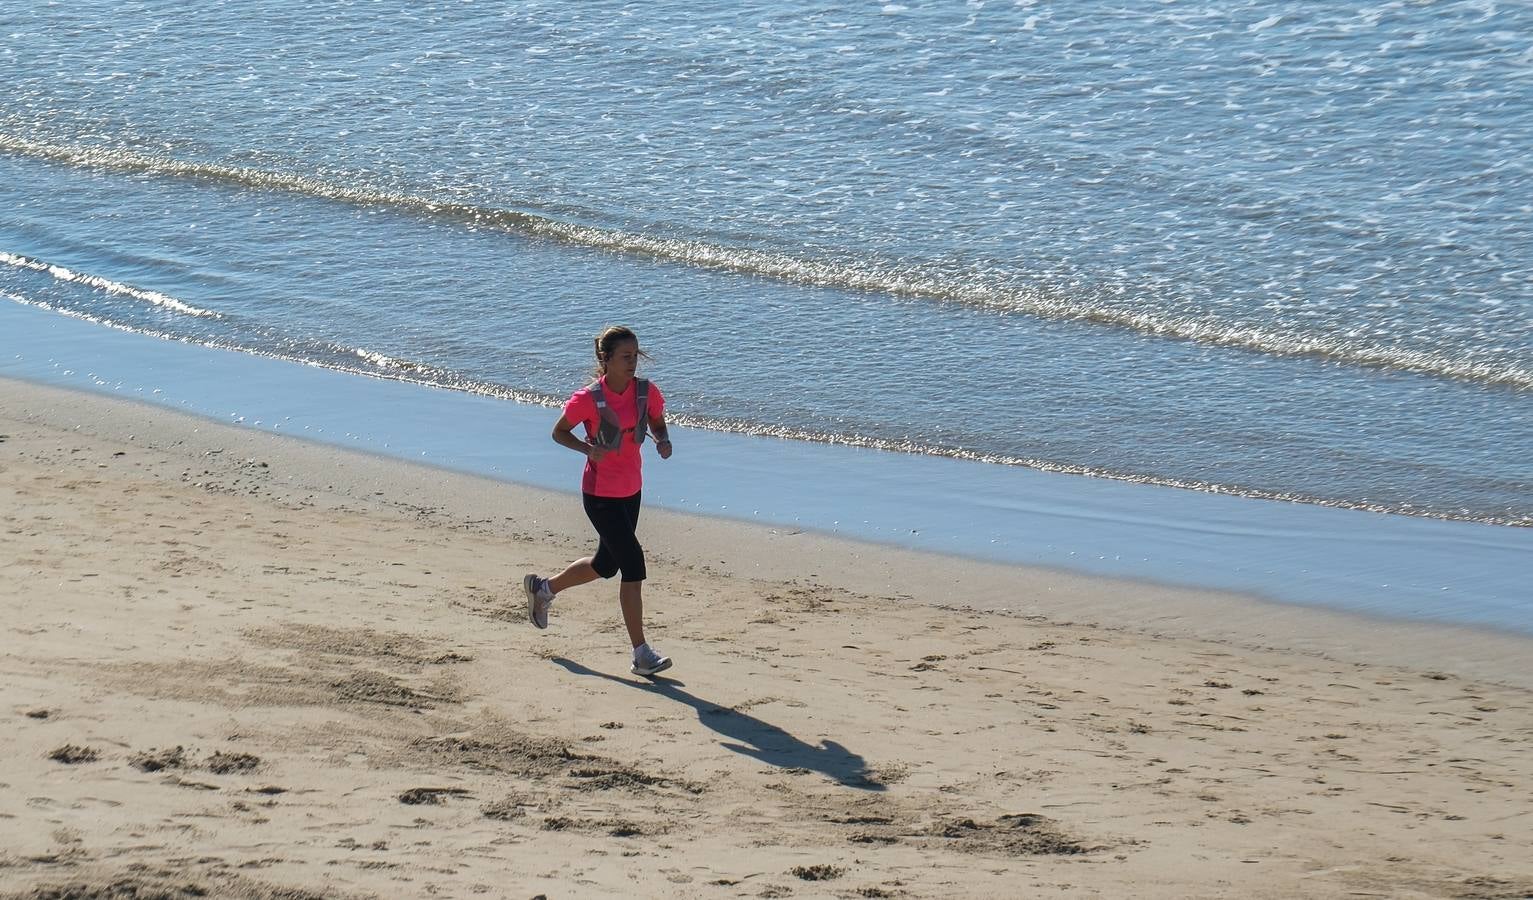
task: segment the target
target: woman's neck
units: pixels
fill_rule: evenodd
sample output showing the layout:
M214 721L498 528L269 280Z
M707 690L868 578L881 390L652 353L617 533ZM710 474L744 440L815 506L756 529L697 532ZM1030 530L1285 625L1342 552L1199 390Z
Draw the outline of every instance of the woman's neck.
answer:
M615 393L621 394L626 390L632 379L631 377L621 376L611 374L603 375L606 386Z

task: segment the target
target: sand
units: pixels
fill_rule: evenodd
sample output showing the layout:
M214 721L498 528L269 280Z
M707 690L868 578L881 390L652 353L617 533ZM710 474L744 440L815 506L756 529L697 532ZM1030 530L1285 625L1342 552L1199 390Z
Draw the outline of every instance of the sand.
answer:
M641 531L652 561L646 593L652 639L677 665L655 681L630 676L613 584L593 585L560 596L547 632L527 625L518 581L588 552L589 534L575 498L354 454L90 395L0 380L0 601L5 627L0 678L0 897L1007 897L1044 895L1129 897L1533 897L1533 713L1526 641L1425 626L1386 626L1217 595L931 557L795 532L647 511Z

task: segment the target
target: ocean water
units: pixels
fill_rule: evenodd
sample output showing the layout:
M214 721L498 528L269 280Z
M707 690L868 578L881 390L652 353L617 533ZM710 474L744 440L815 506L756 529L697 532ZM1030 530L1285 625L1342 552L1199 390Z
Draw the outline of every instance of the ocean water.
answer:
M1025 2L814 4L607 3L73 2L8 7L0 38L0 302L180 341L447 388L504 402L557 403L587 377L591 335L611 321L636 327L677 419L700 432L739 432L1230 494L1503 526L1533 525L1533 8L1498 2L1045 4Z

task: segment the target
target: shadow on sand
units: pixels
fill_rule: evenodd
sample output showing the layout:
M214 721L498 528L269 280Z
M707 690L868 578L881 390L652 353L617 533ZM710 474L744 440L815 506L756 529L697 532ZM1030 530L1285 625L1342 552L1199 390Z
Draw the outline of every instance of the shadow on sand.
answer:
M575 675L599 677L630 687L664 696L694 708L701 723L732 740L723 742L725 748L779 768L812 770L821 773L843 785L871 791L881 791L886 788L869 773L863 757L830 740L823 740L818 746L805 743L781 728L739 711L706 701L682 689L681 682L658 676L645 683L592 669L566 658L557 657L551 660Z

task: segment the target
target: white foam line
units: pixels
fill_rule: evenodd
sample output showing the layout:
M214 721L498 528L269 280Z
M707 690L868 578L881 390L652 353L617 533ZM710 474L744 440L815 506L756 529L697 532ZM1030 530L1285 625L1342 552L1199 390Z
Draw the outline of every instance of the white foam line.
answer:
M77 272L66 267L0 250L0 263L45 273L60 281L81 284L100 289L110 293L129 297L147 302L155 306L193 317L222 318L218 313L192 306L160 292L141 289L127 284L91 274Z
M937 457L1137 484L1176 488L1203 493L1444 520L1517 527L1533 527L1533 517L1461 515L1273 491L1188 479L1168 478L1029 458L989 453L948 446L839 433L827 433L735 419L675 414L669 416L674 425L715 432ZM215 349L232 351L346 373L553 408L562 404L560 398L466 378L449 370L393 358L367 349L329 345L340 360L353 356L367 365L318 360L298 354L262 350L220 340L196 339L160 333L0 291L0 297L115 329Z

